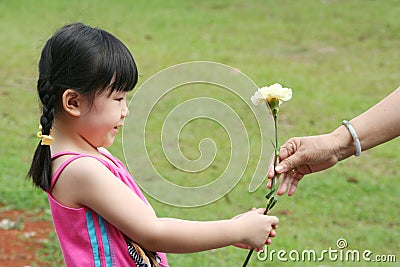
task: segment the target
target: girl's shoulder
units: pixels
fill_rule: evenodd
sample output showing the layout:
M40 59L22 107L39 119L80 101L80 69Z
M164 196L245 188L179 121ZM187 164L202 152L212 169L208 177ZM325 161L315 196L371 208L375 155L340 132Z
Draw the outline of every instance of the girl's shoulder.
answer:
M101 163L109 168L117 162L121 162L117 158L112 155L107 149L103 148L98 148L97 153L91 152L93 153L85 153L74 151L69 151L67 150L56 152L51 156L52 162L52 167L54 176L61 166L67 166L73 162L77 161L76 165L84 165L83 161L79 159L87 158L91 158Z
M71 151L65 151L56 153L52 155L52 159L53 179L57 179L62 176L78 176L82 178L90 178L94 176L98 176L103 173L108 174L108 172L112 171L116 158L112 156L110 152L105 149L101 149L97 155L91 154L82 153Z
M108 162L102 158L91 155L73 153L75 154L65 154L56 158L60 160L60 162L54 162L54 167L57 168L53 176L50 194L61 203L69 207L78 208L83 206L87 206L87 202L91 199L95 199L101 196L104 197L105 189L112 188L116 180L114 175L108 166Z

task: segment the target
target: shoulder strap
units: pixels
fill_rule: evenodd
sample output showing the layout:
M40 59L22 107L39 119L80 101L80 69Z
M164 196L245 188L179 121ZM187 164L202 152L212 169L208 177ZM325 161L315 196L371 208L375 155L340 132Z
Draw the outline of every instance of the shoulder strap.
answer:
M51 186L48 192L51 193L54 187L54 186L63 170L72 162L77 159L84 157L90 157L98 160L102 163L104 164L104 160L95 156L87 154L81 154L74 152L60 152L52 155L52 159L54 159L61 156L68 155L73 155L73 156L64 161L58 168L52 177Z
M58 158L58 157L66 155L84 155L82 154L77 152L67 151L61 151L63 152L58 152L52 155L51 158L52 159Z

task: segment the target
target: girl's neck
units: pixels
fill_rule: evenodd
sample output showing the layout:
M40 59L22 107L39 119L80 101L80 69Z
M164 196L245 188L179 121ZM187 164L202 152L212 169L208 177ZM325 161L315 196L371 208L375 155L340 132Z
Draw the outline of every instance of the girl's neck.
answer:
M62 152L68 151L97 156L102 156L97 147L92 146L92 145L77 134L72 125L69 125L63 122L59 122L55 121L52 132L52 134L55 140L51 147L52 154ZM57 126L61 124L63 126Z

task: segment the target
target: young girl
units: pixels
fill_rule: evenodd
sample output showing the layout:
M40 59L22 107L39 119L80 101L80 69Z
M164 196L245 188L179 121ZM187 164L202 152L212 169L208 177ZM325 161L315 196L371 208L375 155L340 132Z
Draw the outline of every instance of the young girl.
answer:
M59 239L66 266L168 266L164 252L185 253L202 251L232 245L248 248L259 248L271 242L270 237L276 236L274 230L279 221L276 217L262 215L263 209L256 209L227 220L200 222L157 217L140 190L122 163L103 148L110 146L129 112L126 103L126 94L136 85L138 76L134 59L122 42L106 31L77 23L62 27L47 42L42 52L39 64L39 77L37 87L43 110L40 120L41 130L38 135L41 139L35 152L29 174L35 185L47 192L56 231Z

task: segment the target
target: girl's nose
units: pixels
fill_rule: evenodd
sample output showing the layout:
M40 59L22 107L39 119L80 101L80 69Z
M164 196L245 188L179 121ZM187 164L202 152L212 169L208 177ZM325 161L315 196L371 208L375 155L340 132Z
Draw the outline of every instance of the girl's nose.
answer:
M122 110L121 115L123 118L128 116L129 114L129 110L127 106L125 104L125 108Z

